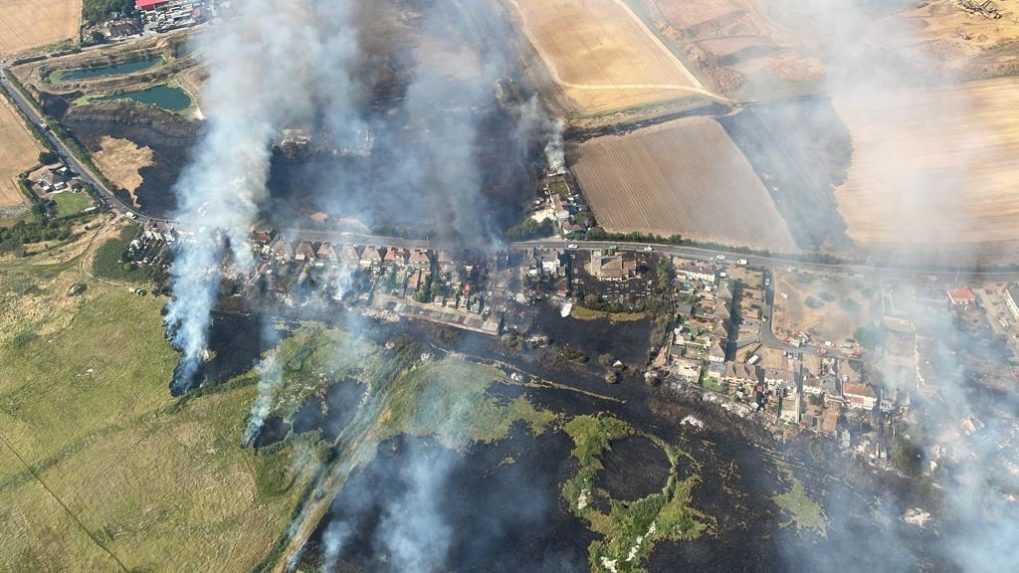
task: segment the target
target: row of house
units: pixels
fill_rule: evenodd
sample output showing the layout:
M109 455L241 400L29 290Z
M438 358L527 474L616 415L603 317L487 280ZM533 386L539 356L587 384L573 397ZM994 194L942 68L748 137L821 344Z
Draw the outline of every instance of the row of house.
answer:
M273 259L280 263L296 262L313 264L319 266L337 264L368 269L377 268L388 263L403 266L407 265L423 269L431 267L434 259L440 272L450 272L456 268L454 259L449 252L442 250L435 252L425 249L414 249L368 245L364 246L305 240L291 241L281 237L274 237L275 232L265 229L258 229L252 232L252 239L264 257Z

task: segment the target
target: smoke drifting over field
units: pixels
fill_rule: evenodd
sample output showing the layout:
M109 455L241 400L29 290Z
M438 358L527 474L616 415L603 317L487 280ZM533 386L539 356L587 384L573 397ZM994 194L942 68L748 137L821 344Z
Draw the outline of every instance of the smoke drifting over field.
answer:
M932 561L948 563L966 573L981 573L1019 569L1019 473L1016 469L1016 414L1019 410L1014 394L1001 395L990 401L974 383L963 361L975 342L948 315L932 317L929 307L918 305L902 309L899 314L913 323L930 345L923 355L940 357L923 383L938 396L932 400L918 395L912 374L902 381L901 371L881 370L887 386L895 387L897 380L926 413L916 425L925 435L909 437L926 450L923 464L946 488L936 496L941 507L925 507L936 519L929 526L944 543L923 545L920 553L904 537L917 535L917 526L904 523L903 515L912 508L894 500L892 493L878 489L872 493L888 502L873 510L885 527L851 545L801 551L788 555L792 568L816 571L868 570L877 567L895 571L915 570ZM767 0L766 4L809 45L817 46L826 58L827 90L841 114L864 109L873 125L922 126L946 116L971 114L969 101L944 99L934 106L909 106L910 89L934 89L959 83L924 51L927 45L911 37L906 20L889 16L912 2L847 2ZM973 160L990 136L976 123L956 137L918 140L913 136L892 131L886 132L880 160L857 139L850 179L894 189L894 193L873 192L866 199L891 215L886 221L899 221L895 228L881 230L890 241L900 244L966 242L959 234L977 224L968 214L965 181L976 167ZM831 499L828 507L833 526L854 528L845 500ZM952 264L973 264L980 253L976 249L953 252ZM952 165L932 170L925 158L952 156ZM855 117L844 117L852 129ZM861 550L874 557L861 559ZM874 189L856 189L865 194Z

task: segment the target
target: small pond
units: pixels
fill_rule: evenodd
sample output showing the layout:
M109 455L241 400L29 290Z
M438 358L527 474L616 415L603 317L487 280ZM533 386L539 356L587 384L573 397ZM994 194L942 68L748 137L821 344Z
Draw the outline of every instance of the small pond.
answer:
M93 79L101 77L132 74L165 62L161 56L152 56L120 63L58 71L53 74L54 81L76 81Z

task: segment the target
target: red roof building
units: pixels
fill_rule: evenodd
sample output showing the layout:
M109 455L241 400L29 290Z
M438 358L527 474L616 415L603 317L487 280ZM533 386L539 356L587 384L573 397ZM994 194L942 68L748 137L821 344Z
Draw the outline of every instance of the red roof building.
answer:
M162 5L167 3L170 0L135 0L135 8L139 10L152 10L157 8Z
M967 306L976 302L976 297L972 290L964 287L950 290L946 293L953 306Z

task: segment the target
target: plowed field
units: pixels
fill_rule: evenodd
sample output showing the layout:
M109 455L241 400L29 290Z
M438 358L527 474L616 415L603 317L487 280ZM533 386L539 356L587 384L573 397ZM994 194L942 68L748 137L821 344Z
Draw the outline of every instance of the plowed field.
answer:
M701 84L629 8L622 0L508 0L515 8L525 33L573 108L580 113L594 114L655 103L690 95L709 95Z
M710 119L698 117L670 122L621 136L611 135L592 139L582 144L574 170L601 226L611 232L640 232L666 236L677 234L693 239L790 252L797 250L788 229L769 194L747 160L718 123Z
M968 83L951 88L908 91L864 102L836 101L836 107L852 134L854 153L848 181L836 190L836 197L852 238L863 243L929 244L990 242L1016 239L1019 222L1019 115L1019 77Z

